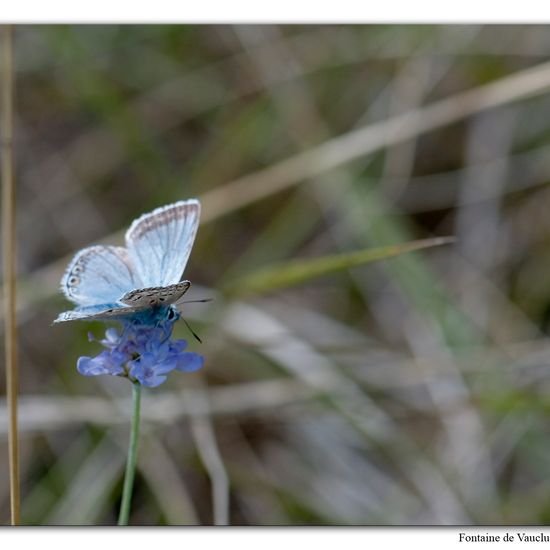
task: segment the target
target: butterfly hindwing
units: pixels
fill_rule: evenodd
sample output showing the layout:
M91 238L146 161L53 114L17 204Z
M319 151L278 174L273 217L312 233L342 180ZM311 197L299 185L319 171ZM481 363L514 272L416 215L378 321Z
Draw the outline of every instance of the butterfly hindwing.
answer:
M137 307L150 307L170 305L178 301L187 291L192 284L188 281L182 281L182 282L162 287L152 287L141 289L136 289L127 293L119 299L120 302L127 305Z
M68 299L80 305L92 305L116 302L120 296L132 289L141 286L141 282L135 272L130 255L126 249L122 247L96 245L84 249L77 253L69 265L61 281L61 288Z
M133 222L126 234L126 245L138 275L144 287L166 287L178 283L188 260L197 231L200 214L200 202L194 198L186 201L180 201L170 205L156 209L150 213L145 214Z
M101 304L92 306L85 306L61 313L54 321L55 323L78 320L114 320L123 319L148 308L136 306L137 307L124 306L117 304Z

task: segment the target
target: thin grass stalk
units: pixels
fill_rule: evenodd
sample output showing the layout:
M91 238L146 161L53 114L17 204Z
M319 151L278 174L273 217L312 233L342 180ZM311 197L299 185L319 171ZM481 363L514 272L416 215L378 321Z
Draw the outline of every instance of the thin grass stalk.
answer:
M121 504L118 522L118 526L127 526L128 524L137 460L140 419L141 385L137 382L132 384L133 405L133 409L129 444Z
M18 525L20 521L19 457L17 404L18 384L17 351L16 296L15 190L13 162L13 128L14 78L13 55L13 29L11 25L5 25L2 34L2 76L1 85L2 91L1 114L1 162L3 274L6 384L7 399L9 414L9 430L8 434L9 454L11 525Z

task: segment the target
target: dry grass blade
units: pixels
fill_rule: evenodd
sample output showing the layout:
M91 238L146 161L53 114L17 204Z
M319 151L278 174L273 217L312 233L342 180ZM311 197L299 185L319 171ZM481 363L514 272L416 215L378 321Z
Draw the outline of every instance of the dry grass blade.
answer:
M88 454L83 461L71 482L69 489L50 511L45 521L47 525L92 525L99 520L105 512L106 504L113 486L123 470L124 464L124 454L118 453L115 442L117 438L108 432Z
M226 293L236 295L264 293L299 284L311 279L345 269L359 266L368 263L391 258L404 253L455 242L454 237L439 237L400 244L339 254L304 260L296 260L264 268L228 285L226 289Z
M209 410L209 405L206 393L198 386L193 393L190 402L195 413L190 420L192 434L196 444L198 452L211 480L212 486L212 496L214 512L214 525L229 525L229 482L227 472L217 444Z
M129 406L129 402L122 400L118 404L109 399L82 395L71 397L61 395L41 396L23 395L20 401L21 422L19 427L20 433L25 433L45 430L52 431L84 423L90 423L106 426L125 424L128 419L119 412L124 405ZM233 384L208 389L209 413L216 416L227 415L246 415L273 409L278 409L314 399L318 394L297 381L284 379L275 379L267 381ZM169 424L186 417L190 418L203 412L195 410L193 398L194 390L187 389L181 392L168 392L160 395L144 397L142 416L144 421L152 423ZM4 438L7 415L7 405L0 400L0 440Z
M1 133L2 225L4 310L6 383L9 414L9 450L11 521L12 525L18 525L20 520L19 469L17 417L17 398L18 384L17 351L16 298L15 202L15 191L13 167L13 40L13 30L11 26L4 26L2 36L2 93L1 116L2 122Z
M152 430L145 429L144 448L139 461L140 472L147 482L150 489L155 495L157 501L169 525L200 525L199 518L188 489L186 486L179 470L179 464L173 460L161 442L153 435Z
M346 133L255 173L251 174L208 192L201 197L204 209L203 222L214 219L297 184L304 179L318 175L353 160L399 143L480 112L542 93L550 89L550 61L503 78L494 82L450 97L423 108L416 109L383 121Z

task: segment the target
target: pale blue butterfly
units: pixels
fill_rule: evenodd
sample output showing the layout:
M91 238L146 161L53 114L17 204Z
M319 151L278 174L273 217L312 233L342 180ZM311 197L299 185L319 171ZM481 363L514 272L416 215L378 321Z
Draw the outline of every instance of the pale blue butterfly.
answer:
M126 247L95 245L79 251L70 263L61 281L61 288L66 297L79 306L73 310L61 313L54 322L93 319L121 319L157 306L166 306L176 303L190 287L190 281L180 281L191 251L199 224L200 204L197 199L189 199L158 208L134 220L125 236Z

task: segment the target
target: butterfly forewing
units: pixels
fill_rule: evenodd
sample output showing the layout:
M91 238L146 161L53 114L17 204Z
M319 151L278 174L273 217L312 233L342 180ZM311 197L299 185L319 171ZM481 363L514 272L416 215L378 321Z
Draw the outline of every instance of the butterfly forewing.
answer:
M103 304L117 301L120 296L132 289L141 286L141 281L135 272L129 252L122 247L95 245L84 249L77 253L69 265L61 281L61 288L68 299L80 305L86 305Z
M130 306L137 307L152 307L172 304L178 301L187 291L192 284L188 281L183 281L173 285L161 287L152 287L141 289L132 290L121 297L119 301Z
M159 208L148 214L142 216L133 222L126 234L126 244L138 274L144 287L156 287L173 285L179 282L190 254L197 231L200 214L200 203L195 198Z

